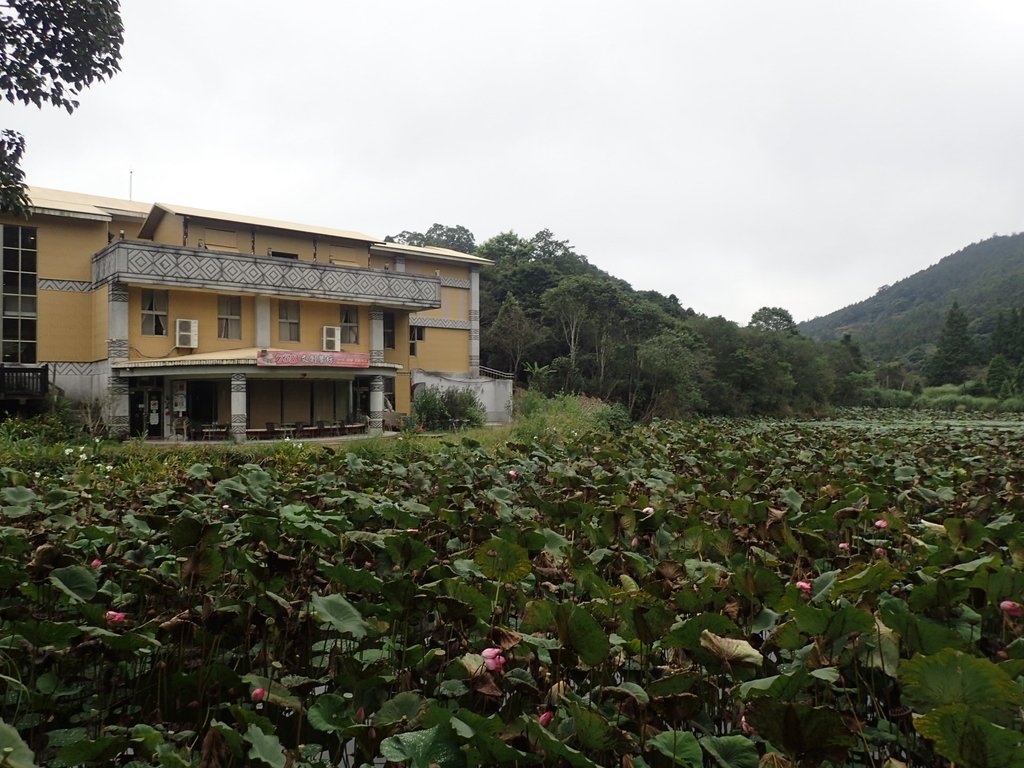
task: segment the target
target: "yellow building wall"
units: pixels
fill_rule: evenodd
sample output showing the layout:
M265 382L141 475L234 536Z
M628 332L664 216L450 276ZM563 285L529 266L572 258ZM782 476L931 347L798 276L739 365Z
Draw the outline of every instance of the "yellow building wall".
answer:
M109 324L108 305L109 289L107 285L101 285L95 290L88 294L91 302L92 331L91 338L91 360L101 360L107 358L107 340L109 336L108 330Z
M183 222L181 218L167 214L162 217L154 231L152 240L156 243L178 246L182 245L183 229ZM190 228L190 239L189 244L194 246L196 241L191 232L191 225Z
M397 364L407 368L409 367L409 331L408 314L403 312L395 311L395 349L384 349L384 361L387 363Z
M119 239L122 230L126 239L137 239L140 230L144 222L143 218L125 218L115 217L107 225L108 238L111 240Z
M441 308L422 311L417 313L418 317L468 321L469 317L470 291L465 289L441 286Z
M470 276L469 266L444 262L433 262L406 258L406 272L419 275L433 276L438 272L440 277L450 279L468 280Z
M399 371L396 376L395 385L395 399L394 408L395 412L400 413L407 414L411 413L411 373L408 371Z
M410 358L410 367L439 372L466 372L469 368L469 331L463 330L427 327L425 331L424 341L418 342L417 355Z
M344 266L352 266L362 268L367 268L369 263L369 251L366 245L357 246L334 243L326 244L327 261ZM320 260L324 259L325 246L322 241L319 246Z
M53 217L34 217L28 222L19 222L23 225L38 227L37 250L38 254L37 273L40 278L61 280L92 281L91 257L107 244L107 222Z
M255 318L254 297L242 295L241 310L242 339L218 339L218 294L200 291L168 291L168 331L166 336L150 336L142 334L141 296L144 288L132 286L129 290L129 359L158 358L230 350L255 346ZM175 319L193 319L199 322L199 344L197 348L176 348L174 335Z
M42 361L69 361L86 362L96 359L92 356L93 346L93 325L90 321L93 313L93 301L90 293L82 292L39 290L37 294L37 358Z

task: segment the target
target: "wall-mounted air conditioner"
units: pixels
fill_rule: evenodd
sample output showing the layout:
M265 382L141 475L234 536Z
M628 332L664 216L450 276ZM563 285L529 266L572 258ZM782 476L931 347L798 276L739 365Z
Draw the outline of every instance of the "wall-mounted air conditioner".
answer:
M334 352L341 352L341 326L322 326L322 347L323 351Z
M176 319L175 329L176 347L183 348L194 348L198 347L198 320L190 319L180 319Z

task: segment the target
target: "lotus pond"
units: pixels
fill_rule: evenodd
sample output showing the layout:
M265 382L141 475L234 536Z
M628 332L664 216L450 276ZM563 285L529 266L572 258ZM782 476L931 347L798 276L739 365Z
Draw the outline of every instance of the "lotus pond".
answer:
M1021 708L1024 704L1024 430L1020 423L706 422L650 424L619 436L586 434L487 449L469 439L430 446L410 440L386 458L299 445L260 458L176 453L146 465L80 447L41 467L0 469L0 760L1 766L381 766L722 766L1024 766Z

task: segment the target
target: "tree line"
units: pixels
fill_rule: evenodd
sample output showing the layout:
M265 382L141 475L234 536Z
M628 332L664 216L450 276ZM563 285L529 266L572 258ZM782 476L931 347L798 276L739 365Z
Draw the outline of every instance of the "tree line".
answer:
M394 242L451 248L493 260L494 265L480 271L481 364L513 373L518 382L548 393L573 392L620 404L633 418L678 417L693 413L728 415L811 413L833 405L857 403L858 393L871 379L857 345L848 337L836 342L816 342L799 334L788 310L768 306L757 311L745 327L720 317L706 317L683 305L677 296L639 290L593 266L567 242L545 229L528 238L506 231L478 245L467 228L436 224L424 233L406 231L388 238Z

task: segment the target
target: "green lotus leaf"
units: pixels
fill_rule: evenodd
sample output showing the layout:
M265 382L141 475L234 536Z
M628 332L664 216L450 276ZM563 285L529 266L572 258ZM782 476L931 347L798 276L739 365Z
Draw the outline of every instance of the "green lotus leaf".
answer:
M762 666L765 657L745 640L719 636L705 629L700 636L701 647L710 652L722 662L751 664L757 666Z
M687 768L703 768L703 754L697 738L692 732L673 730L668 730L660 733L647 740L647 748L653 748L670 759L674 765L683 766Z
M22 739L15 728L0 719L0 759L0 763L7 768L39 768L34 761L34 753Z
M72 602L87 602L95 596L97 591L97 584L94 574L87 568L80 566L69 566L55 569L49 574L49 581L62 592L72 598Z
M1021 747L1021 732L995 725L982 715L975 713L968 705L951 705L937 708L926 715L915 719L914 726L919 733L932 741L936 752L956 765L966 768L1024 768L1024 751Z
M358 639L363 637L367 634L368 626L359 611L341 595L335 594L323 596L315 593L311 599L316 614L320 620L329 624L342 634L346 634Z
M606 659L610 650L610 645L607 634L601 626L585 608L572 605L567 626L568 643L577 653L582 661L589 666L596 666Z
M386 760L402 763L411 761L410 768L429 768L433 766L440 768L464 768L466 764L466 757L454 739L450 727L436 726L429 729L398 734L383 740L380 746L380 753Z
M531 565L527 551L518 545L496 537L480 545L473 560L487 578L504 583L517 583L531 573Z
M419 694L409 692L402 692L382 704L373 717L373 725L384 727L404 722L412 726L417 725L425 714L429 705L429 701ZM483 661L481 656L481 666Z
M737 735L718 737L702 737L699 741L700 745L712 758L720 768L758 768L760 757L757 747L747 736Z
M829 707L814 707L799 703L785 702L770 698L758 698L750 704L747 714L747 721L759 734L789 756L809 766L816 766L827 760L842 765L846 759L848 749L856 743L856 739L845 724L839 712Z
M986 659L973 657L952 649L946 649L930 656L917 656L903 663L900 669L899 678L904 687L903 701L919 713L949 705L962 705L968 707L972 714L1007 725L1024 702L1024 692L1001 668Z
M265 733L262 729L254 724L250 724L243 738L251 745L247 756L253 759L258 760L274 768L285 768L287 761L284 750L277 736L272 734Z

